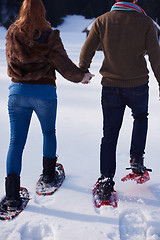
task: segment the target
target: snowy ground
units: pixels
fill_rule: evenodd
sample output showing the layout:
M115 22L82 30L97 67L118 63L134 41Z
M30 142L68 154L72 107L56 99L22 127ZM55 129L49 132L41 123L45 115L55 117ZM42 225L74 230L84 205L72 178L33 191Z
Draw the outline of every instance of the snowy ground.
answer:
M126 108L126 112L119 140L117 152L117 170L115 178L118 197L118 208L104 207L96 212L92 204L92 197L91 190L93 185L99 176L99 149L102 133L102 117L100 101L101 95L101 87L100 82L101 78L98 72L103 56L101 52L97 52L92 64L91 71L95 76L91 84L87 85L77 84L73 84L65 80L57 73L58 112L57 117L57 133L59 162L63 163L66 174L66 179L61 188L57 191L55 195L47 197L39 196L35 194L35 184L42 169L42 138L38 121L34 114L32 121L26 147L23 156L23 167L21 177L21 185L29 189L31 199L26 209L18 217L11 221L0 223L0 240L76 240L160 240L160 183L159 172L160 164L159 160L160 152L159 148L160 136L160 127L159 123L160 119L160 103L158 97L158 87L152 71L150 69L150 78L149 129L146 151L146 166L152 168L151 181L142 185L138 185L133 182L121 182L121 179L126 173L125 167L129 167L129 146L132 122L130 110ZM0 98L0 187L0 199L4 194L5 164L9 140L9 126L7 110L7 106L8 88L10 81L6 74L5 47L5 29L0 27L0 87L1 91ZM77 64L80 50L85 40L85 34L80 32L93 20L86 20L82 17L78 16L67 17L63 25L60 27L62 40L71 59Z

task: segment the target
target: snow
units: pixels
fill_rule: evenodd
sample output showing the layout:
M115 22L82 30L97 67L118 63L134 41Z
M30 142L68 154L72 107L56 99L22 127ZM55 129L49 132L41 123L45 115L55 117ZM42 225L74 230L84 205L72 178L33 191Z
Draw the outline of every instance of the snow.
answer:
M158 30L159 31L160 31L160 27L158 23L153 20L153 21L155 25Z
M23 156L23 166L21 176L21 185L28 188L31 199L26 209L16 219L6 222L0 222L0 240L73 240L160 240L160 186L159 169L160 165L159 156L159 138L160 127L159 123L160 115L159 107L158 86L155 78L149 63L150 79L149 126L148 139L146 148L145 161L146 166L153 169L150 181L142 185L138 185L134 182L121 182L121 178L125 176L128 172L124 169L129 166L129 146L131 134L132 119L130 110L126 109L124 120L119 139L117 153L117 170L115 178L116 183L115 187L118 197L118 208L108 207L103 207L99 210L94 208L92 202L92 194L91 190L99 175L99 151L102 134L101 87L101 77L98 72L103 58L102 52L97 52L92 62L91 71L95 76L90 85L74 84L69 82L57 73L58 112L57 115L57 133L59 162L63 164L66 172L66 178L61 188L53 196L39 196L35 194L35 184L42 170L42 137L40 127L37 119L34 114L33 116L27 141ZM0 163L0 198L4 197L5 164L9 141L9 122L7 110L8 87L10 84L10 80L6 72L5 47L5 37L6 31L1 26L0 31L0 86L1 90L0 99L0 150L1 154ZM69 56L77 65L80 51L86 36L82 31L92 20L86 20L80 16L68 16L63 25L59 27L62 39Z
M58 29L62 31L63 32L74 32L78 33L82 31L84 27L88 26L93 20L94 22L94 18L92 19L84 19L86 18L82 16L72 15L68 15L67 17L63 18L64 22Z

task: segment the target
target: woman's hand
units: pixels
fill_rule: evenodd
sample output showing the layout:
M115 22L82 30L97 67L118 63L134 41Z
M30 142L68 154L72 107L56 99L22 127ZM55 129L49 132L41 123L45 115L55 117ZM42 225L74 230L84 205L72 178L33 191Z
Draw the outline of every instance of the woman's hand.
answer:
M85 73L83 80L82 79L81 83L86 84L90 83L90 81L92 78L92 77L96 76L94 75L89 72L87 73Z

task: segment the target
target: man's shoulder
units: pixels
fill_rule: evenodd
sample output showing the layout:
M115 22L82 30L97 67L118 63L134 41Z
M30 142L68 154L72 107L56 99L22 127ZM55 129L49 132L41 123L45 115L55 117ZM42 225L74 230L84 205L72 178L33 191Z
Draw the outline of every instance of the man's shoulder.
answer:
M156 27L155 26L155 25L152 18L150 16L138 13L137 13L135 17L135 22L140 24L146 28L147 29Z
M147 15L136 12L134 12L135 14L135 18L136 18L149 24L152 24L153 22L152 18Z
M119 20L121 19L120 16L128 15L129 17L134 19L136 22L136 20L147 25L154 25L153 22L152 18L146 15L139 13L135 11L129 12L131 11L112 11L110 12L111 11L107 12L99 16L95 19L95 23L101 23L105 22L109 20L114 20L118 19Z
M109 15L110 15L110 12L107 12L97 17L93 23L93 26L99 26L105 24L107 20Z
M107 12L97 17L95 21L103 21L110 16L111 12Z

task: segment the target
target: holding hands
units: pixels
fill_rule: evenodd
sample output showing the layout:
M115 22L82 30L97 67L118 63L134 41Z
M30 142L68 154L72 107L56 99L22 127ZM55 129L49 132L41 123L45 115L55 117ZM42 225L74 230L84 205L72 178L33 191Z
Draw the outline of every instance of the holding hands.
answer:
M82 81L81 82L81 83L86 84L90 83L90 81L92 78L92 77L96 76L94 75L89 72L88 72L86 73L85 74Z

